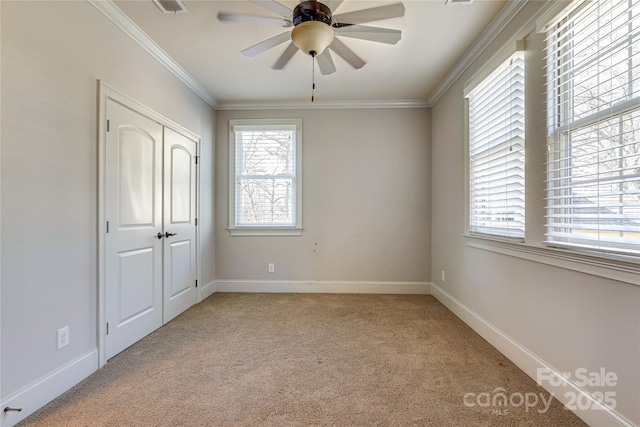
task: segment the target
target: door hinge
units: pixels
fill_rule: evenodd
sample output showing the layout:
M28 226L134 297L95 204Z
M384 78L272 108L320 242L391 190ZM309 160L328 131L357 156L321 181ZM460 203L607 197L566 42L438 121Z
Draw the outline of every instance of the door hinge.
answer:
M109 324L107 321L106 326L106 335L110 334L109 333Z
M198 218L195 218L195 226L198 226Z
M198 280L195 280L195 286L197 289L198 285Z
M109 233L109 221L106 221L106 233Z
M198 164L199 162L199 156L195 156L195 163Z
M111 131L110 130L110 120L107 120L107 132Z

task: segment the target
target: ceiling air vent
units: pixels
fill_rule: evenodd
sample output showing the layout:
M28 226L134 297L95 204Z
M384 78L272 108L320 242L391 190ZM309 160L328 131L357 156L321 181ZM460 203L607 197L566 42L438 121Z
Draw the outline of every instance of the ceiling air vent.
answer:
M184 4L181 0L153 0L154 2L159 8L163 13L184 13L188 12L188 11Z
M446 0L445 3L447 5L467 5L473 3L474 0Z

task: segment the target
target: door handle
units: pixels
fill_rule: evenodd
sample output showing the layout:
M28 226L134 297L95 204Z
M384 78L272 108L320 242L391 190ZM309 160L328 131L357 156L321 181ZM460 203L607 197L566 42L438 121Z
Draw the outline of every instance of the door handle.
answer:
M169 237L177 235L177 233L172 233L166 232L165 235L166 238L170 238Z
M158 239L162 239L164 236L162 233L158 232L156 236Z

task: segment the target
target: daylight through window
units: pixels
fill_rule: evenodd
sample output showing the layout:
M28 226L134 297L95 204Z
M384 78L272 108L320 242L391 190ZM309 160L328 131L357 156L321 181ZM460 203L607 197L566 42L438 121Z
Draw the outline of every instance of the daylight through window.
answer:
M299 122L290 121L279 121L257 122L253 124L245 124L239 121L232 121L231 128L232 149L235 159L233 163L234 175L233 202L234 208L232 212L233 218L231 228L251 227L276 228L297 227L299 223L299 208L298 204L299 192L299 169L297 152L299 147Z
M574 12L551 27L547 34L547 65L549 148L547 175L547 243L556 246L566 246L583 249L633 254L640 254L640 0L618 1L595 0L581 5Z
M523 52L517 52L503 63L468 94L469 128L469 232L524 239L525 217L524 172L524 59Z

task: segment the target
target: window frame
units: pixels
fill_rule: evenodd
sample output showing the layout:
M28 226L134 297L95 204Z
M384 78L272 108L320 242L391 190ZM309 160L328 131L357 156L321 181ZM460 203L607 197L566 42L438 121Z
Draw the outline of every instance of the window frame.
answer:
M566 8L566 4L550 3L542 10L546 13L534 17L519 30L465 82L462 101L465 102L463 127L465 144L468 144L468 116L466 94L495 68L495 64L504 61L513 51L515 45L523 43L525 56L525 83L527 116L525 130L527 141L525 152L526 156L526 164L529 171L525 179L527 203L526 230L524 241L516 241L496 236L469 233L469 207L465 204L464 231L462 236L468 249L472 251L481 250L528 261L608 279L635 286L640 286L640 261L638 257L620 256L608 253L598 253L549 247L544 244L544 222L546 189L543 184L547 149L546 96L543 92L545 82L544 71L544 34L550 21ZM468 205L468 145L465 145L461 154L465 156L464 179L465 190L464 201ZM531 42L533 51L528 50Z
M300 236L303 230L302 221L302 119L298 118L288 119L229 119L229 161L228 202L229 206L228 217L228 230L231 236ZM295 205L295 226L259 225L236 225L236 193L237 189L236 160L236 133L239 128L271 128L280 126L295 127L294 159L295 163L294 174L293 198Z
M550 54L546 51L545 76L547 83L547 142L549 149L547 155L547 181L545 187L547 202L545 206L546 214L550 221L557 220L568 213L567 222L567 230L576 229L575 222L581 218L571 209L583 209L579 204L575 208L561 207L572 205L579 196L573 193L574 186L565 187L561 182L571 178L573 169L571 162L573 155L563 155L559 154L572 149L572 134L583 131L606 122L617 121L621 127L624 116L640 110L640 96L617 102L606 108L591 112L578 118L573 118L574 99L571 95L576 89L572 86L568 71L574 69L572 65L574 58L569 47L572 43L555 50ZM576 233L574 237L561 235L559 223L548 222L545 226L545 245L551 248L561 248L572 252L624 258L638 256L638 252L633 253L631 248L634 244L623 241L615 242L608 240L600 244L600 238L586 238L583 233ZM574 40L573 38L565 39L565 33L573 29L566 23L595 3L584 2L575 2L568 8L554 17L552 21L544 26L545 32L559 33L553 29L561 26L560 40ZM611 179L601 178L598 172L596 185L606 185ZM599 198L595 209L608 209L606 204L600 204ZM550 41L554 41L557 34L552 37L546 34ZM623 138L623 134L612 135L619 139ZM599 165L605 161L600 161L594 165ZM552 167L557 163L557 168Z
M518 53L522 54L526 68L525 48L525 44L524 40L518 40L506 44L476 73L465 83L464 90L464 137L465 145L464 149L465 161L465 235L483 238L520 243L524 242L526 234L526 199L524 202L525 206L524 211L525 218L521 236L507 236L499 234L484 233L472 230L471 223L472 219L471 212L471 170L470 147L471 140L470 129L470 106L469 97L475 89L484 84L486 80L499 69L504 66L508 60ZM526 148L523 142L523 160L526 164ZM526 175L523 184L523 191L526 198ZM526 127L523 130L523 136L526 142ZM526 88L525 90L525 99L523 102L523 108L526 104ZM526 106L525 108L525 122L526 120ZM526 86L526 74L525 76L525 88Z

